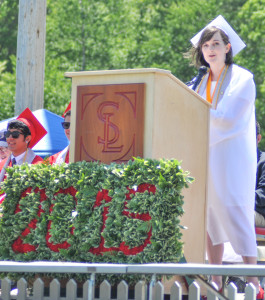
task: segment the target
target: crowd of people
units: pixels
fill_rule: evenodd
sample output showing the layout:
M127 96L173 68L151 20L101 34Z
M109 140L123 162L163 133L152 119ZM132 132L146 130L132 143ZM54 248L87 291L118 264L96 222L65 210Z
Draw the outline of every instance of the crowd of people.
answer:
M11 167L15 165L22 165L23 163L32 164L37 164L45 162L43 158L35 154L32 148L48 133L30 110L29 108L26 108L17 118L12 120L8 123L7 128L0 136L0 183L5 179L6 169L7 167ZM61 151L45 159L45 160L51 164L69 163L69 146ZM71 101L63 115L65 120L62 124L66 137L70 142L70 130L71 108ZM0 204L4 199L4 194L0 192Z
M6 167L15 165L21 165L22 163L35 164L44 162L42 157L36 155L31 149L48 133L42 125L36 118L29 108L26 108L18 117L18 118L10 121L7 126L6 130L0 132L0 172ZM70 144L65 149L45 159L51 164L69 163L69 150ZM71 104L69 104L63 115L64 119L62 126L69 142L70 140L70 131L71 109Z
M241 256L245 264L257 264L257 250L255 230L255 225L265 227L265 154L256 147L261 139L260 128L255 116L255 105L256 91L253 76L250 72L233 63L233 57L244 48L245 44L222 16L218 16L191 40L193 45L190 57L197 68L203 66L207 68L207 72L196 86L196 92L211 103L210 116L209 149L209 158L207 220L207 252L209 264L221 264L224 250L224 243L230 242L235 252ZM47 132L30 111L26 109L17 119L9 122L6 130L0 141L0 183L5 177L5 168L24 163L33 164L42 163L43 159L35 154L31 149ZM50 164L69 163L69 146L47 159ZM64 113L64 120L62 124L66 136L70 142L71 106L70 104ZM264 292L260 285L257 277L248 277L247 281L253 283L257 292L257 299L263 299ZM223 289L221 276L212 276L211 280L215 283L219 291ZM254 205L256 210L254 219Z

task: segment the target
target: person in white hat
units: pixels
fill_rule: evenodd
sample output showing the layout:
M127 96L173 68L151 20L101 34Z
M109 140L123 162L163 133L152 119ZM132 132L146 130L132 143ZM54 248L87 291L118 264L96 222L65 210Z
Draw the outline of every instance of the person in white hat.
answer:
M230 242L235 252L242 256L244 262L248 264L256 264L257 249L254 222L255 181L257 162L255 124L255 104L256 90L252 73L238 66L233 63L233 57L246 46L243 42L222 16L218 16L192 39L191 57L195 66L199 67L203 66L207 67L207 72L197 85L195 90L212 105L210 111L209 162L208 184L207 231L207 251L209 264L222 264L222 259L225 242ZM259 287L258 277L248 277L246 281L254 283L257 290L257 299L263 299L264 290ZM212 280L217 286L219 291L222 287L222 280L220 276L212 276Z

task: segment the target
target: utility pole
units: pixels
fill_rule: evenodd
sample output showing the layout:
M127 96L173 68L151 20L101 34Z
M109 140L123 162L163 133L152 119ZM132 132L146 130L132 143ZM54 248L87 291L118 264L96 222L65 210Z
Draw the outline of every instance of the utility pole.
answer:
M17 41L17 54L16 77L16 91L15 114L16 115L20 114L27 106L32 110L43 108L44 104L44 81L45 59L45 48L46 26L46 0L19 0L18 32Z

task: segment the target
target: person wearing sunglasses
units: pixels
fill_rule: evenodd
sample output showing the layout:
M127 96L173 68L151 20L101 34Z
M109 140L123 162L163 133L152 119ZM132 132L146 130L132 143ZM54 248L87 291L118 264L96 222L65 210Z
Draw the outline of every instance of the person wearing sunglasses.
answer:
M24 163L35 164L43 162L43 159L39 156L36 155L32 149L47 133L45 129L36 118L28 107L19 115L18 119L12 120L8 123L7 130L4 134L9 149L11 153L7 158L0 162L0 183L4 180L6 171L4 170L8 167L16 165L20 165Z
M64 163L68 164L69 162L69 151L70 143L66 148L59 152L53 155L48 158L48 162L51 164L59 164L57 165ZM64 130L64 132L69 142L70 142L70 130L71 112L71 101L70 103L65 111L63 115L64 117L64 122L62 122L62 126Z

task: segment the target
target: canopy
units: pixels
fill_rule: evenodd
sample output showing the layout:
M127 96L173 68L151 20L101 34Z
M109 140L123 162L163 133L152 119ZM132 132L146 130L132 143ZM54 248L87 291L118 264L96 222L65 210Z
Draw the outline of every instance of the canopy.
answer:
M69 143L66 137L63 129L60 123L64 121L62 117L55 114L45 109L40 109L32 112L48 132L43 139L38 142L32 149L36 154L44 158L54 154L60 151L66 147ZM0 131L6 130L8 122L13 119L17 119L17 115L16 117L4 120L0 122Z

